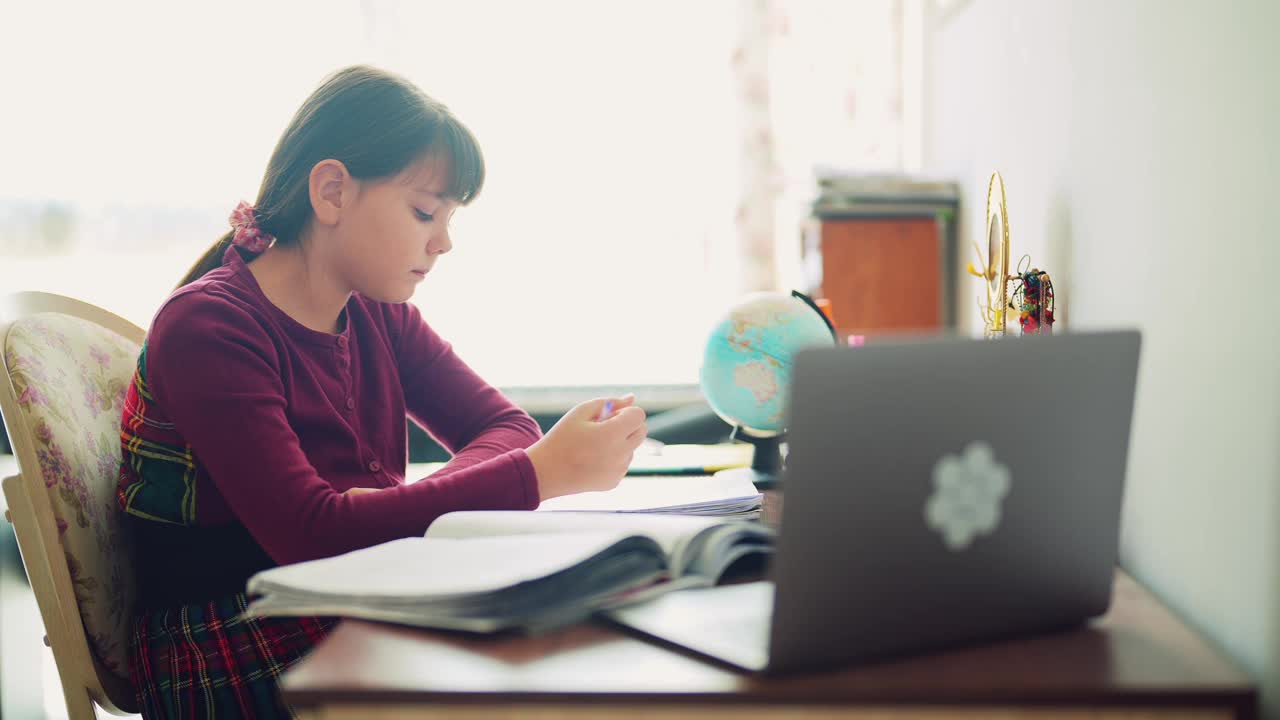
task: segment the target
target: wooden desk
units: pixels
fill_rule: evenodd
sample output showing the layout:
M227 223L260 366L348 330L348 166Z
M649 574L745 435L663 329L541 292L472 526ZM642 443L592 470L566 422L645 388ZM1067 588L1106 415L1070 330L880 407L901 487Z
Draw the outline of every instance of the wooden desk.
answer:
M1252 682L1127 576L1118 573L1113 610L1093 624L1077 630L886 663L778 678L752 677L604 626L583 625L539 637L476 637L345 620L321 646L283 678L284 693L302 717L329 720L344 718L624 718L659 720L696 717L718 720L764 718L815 720L819 718L995 718L1091 718L1255 718L1257 700Z

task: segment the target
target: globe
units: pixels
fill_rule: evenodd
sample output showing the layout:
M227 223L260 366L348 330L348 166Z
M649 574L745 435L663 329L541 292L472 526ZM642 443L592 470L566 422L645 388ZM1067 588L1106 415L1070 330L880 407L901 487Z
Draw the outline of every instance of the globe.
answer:
M789 387L794 354L803 348L836 345L834 330L828 320L807 296L795 291L789 294L780 292L762 292L749 294L734 304L712 329L706 342L700 374L701 390L713 411L742 434L756 438L773 438L783 433L787 391Z

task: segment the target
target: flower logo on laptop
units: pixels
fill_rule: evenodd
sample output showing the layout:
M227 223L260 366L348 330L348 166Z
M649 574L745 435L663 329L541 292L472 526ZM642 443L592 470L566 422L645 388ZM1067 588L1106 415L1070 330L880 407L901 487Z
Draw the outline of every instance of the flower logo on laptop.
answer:
M968 445L961 456L946 454L935 464L933 471L935 490L926 505L925 518L928 526L941 534L947 546L957 552L966 549L978 535L992 533L999 523L1001 502L1010 489L1011 477L1008 467L996 461L992 448L984 442L973 442Z

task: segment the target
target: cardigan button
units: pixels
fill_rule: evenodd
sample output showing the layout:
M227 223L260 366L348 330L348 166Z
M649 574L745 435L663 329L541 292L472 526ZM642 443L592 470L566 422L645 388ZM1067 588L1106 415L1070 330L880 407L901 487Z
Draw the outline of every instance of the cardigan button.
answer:
M337 337L337 343L339 347L345 348L348 344L348 340L345 335Z
M376 473L381 469L381 465L379 461L373 459L368 465L369 471Z
M350 410L355 408L355 403L354 399L349 397L346 401L346 407Z

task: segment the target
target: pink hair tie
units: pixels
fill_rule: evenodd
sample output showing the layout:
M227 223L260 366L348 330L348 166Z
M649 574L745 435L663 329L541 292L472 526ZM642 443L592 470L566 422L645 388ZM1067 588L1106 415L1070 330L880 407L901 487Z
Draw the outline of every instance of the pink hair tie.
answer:
M257 222L254 207L242 200L231 214L229 219L234 231L232 243L251 252L261 253L271 245L275 238L271 235L262 231Z

